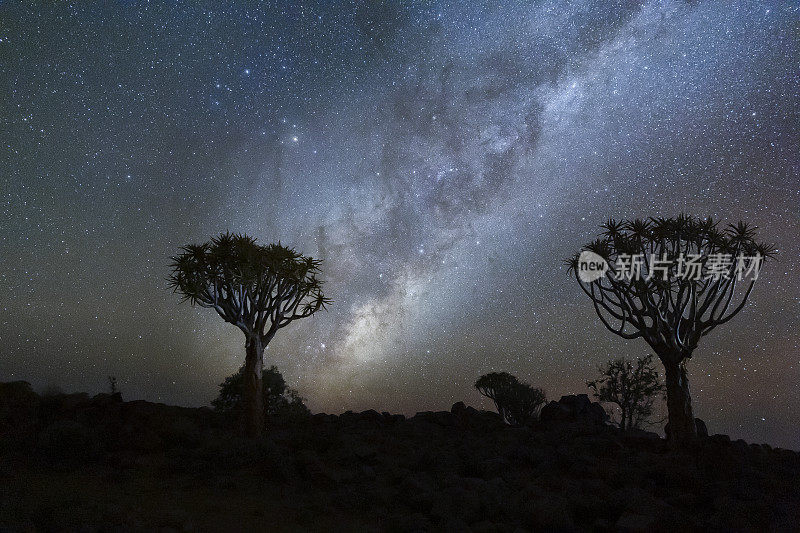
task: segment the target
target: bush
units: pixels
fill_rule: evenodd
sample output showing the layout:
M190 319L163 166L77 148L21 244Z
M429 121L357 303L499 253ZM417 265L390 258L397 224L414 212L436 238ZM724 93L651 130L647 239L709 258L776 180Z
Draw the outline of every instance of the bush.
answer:
M304 403L302 398L296 390L287 388L284 378L275 366L262 370L262 378L265 401L265 414L285 418L292 418L309 416L310 412ZM219 385L220 389L219 396L211 402L215 411L237 415L241 412L242 406L243 374L243 366L236 373L228 377Z
M632 429L639 429L650 424L650 419L655 409L654 403L656 399L664 394L665 389L653 364L653 357L652 354L642 358L638 358L634 361L626 360L621 358L608 362L599 368L601 375L599 379L587 382L587 386L594 391L594 395L600 402L616 405L619 412L619 419L618 424L621 430Z

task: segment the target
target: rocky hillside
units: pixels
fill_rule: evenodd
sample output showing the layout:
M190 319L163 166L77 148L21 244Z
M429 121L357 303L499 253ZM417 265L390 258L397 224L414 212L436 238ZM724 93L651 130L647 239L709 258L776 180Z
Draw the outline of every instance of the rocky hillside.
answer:
M603 411L584 396L569 396L546 406L536 426L516 429L502 424L498 415L457 404L448 412L423 412L411 418L372 411L271 421L268 437L254 442L232 436L230 421L207 409L181 408L139 401L125 402L117 395L65 395L39 397L23 382L0 384L0 480L0 531L149 531L153 530L236 531L592 531L792 531L800 524L800 453L732 440L722 434L705 437L692 452L673 454L658 435L644 432L621 434L604 423Z

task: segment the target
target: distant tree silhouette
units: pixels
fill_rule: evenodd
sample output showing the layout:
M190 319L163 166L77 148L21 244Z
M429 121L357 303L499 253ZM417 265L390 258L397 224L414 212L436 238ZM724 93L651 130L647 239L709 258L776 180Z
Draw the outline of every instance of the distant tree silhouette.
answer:
M518 426L525 425L535 419L541 407L546 401L545 393L541 389L535 388L526 383L518 383L508 391L509 397L505 402L508 406L506 410L507 420L511 425Z
M264 401L262 377L264 349L279 330L295 320L310 316L330 302L322 293L322 281L317 278L321 262L280 244L258 245L255 239L246 235L225 233L203 244L185 246L179 254L171 259L170 286L192 304L213 309L226 321L236 326L246 335L246 356L243 375L243 430L247 435L256 436L264 429Z
M506 372L494 372L482 376L475 382L475 387L480 393L493 401L498 412L507 423L516 426L522 426L533 420L546 399L544 392L520 381L514 376Z
M262 371L262 382L264 397L264 409L265 415L307 415L309 412L298 392L293 389L288 388L282 375L274 365ZM219 385L220 389L218 397L211 402L215 410L236 415L240 414L243 408L242 395L244 380L244 367L241 367L237 372L228 377Z
M474 386L480 393L493 401L498 412L504 420L508 420L506 415L508 392L518 381L516 377L506 372L493 372L482 376L477 380Z
M653 414L655 399L664 392L664 386L660 380L657 370L653 366L653 357L651 353L645 357L638 358L634 361L626 360L621 358L607 362L599 368L602 376L598 379L593 381L587 381L587 386L594 391L594 396L601 402L614 404L620 409L619 427L623 430L641 428Z
M110 394L114 395L118 393L119 392L117 384L117 378L114 376L108 376L109 388L109 390Z
M756 242L754 229L742 222L722 230L712 220L681 215L674 218L639 219L621 222L610 220L601 227L605 230L598 239L582 248L604 258L610 271L593 281L581 281L579 252L567 261L581 288L592 300L595 310L606 328L625 339L643 338L653 349L665 368L670 437L677 448L696 439L696 426L693 414L685 365L701 338L717 326L727 322L742 310L753 288L762 260L774 256L774 248ZM743 291L736 291L741 283L747 288ZM739 275L750 273L749 278Z

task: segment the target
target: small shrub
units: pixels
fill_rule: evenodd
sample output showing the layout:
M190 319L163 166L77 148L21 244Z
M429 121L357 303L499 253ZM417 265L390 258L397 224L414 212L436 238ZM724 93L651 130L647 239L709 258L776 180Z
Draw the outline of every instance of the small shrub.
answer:
M307 417L310 413L302 398L296 390L287 388L284 378L274 365L262 371L262 378L265 401L265 414L283 419L290 420ZM219 385L220 389L219 396L211 402L216 411L237 416L241 413L242 406L243 372L243 366L234 374L228 377Z

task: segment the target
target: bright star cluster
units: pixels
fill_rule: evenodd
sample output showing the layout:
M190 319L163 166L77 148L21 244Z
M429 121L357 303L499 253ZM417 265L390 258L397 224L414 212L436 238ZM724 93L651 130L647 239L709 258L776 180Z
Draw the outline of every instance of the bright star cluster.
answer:
M728 222L747 220L780 249L779 261L767 265L747 309L703 339L689 366L695 411L714 432L800 449L800 52L798 7L792 2L423 1L385 2L319 0L310 2L0 3L0 171L3 224L0 230L0 280L5 293L0 330L0 380L25 379L40 387L99 391L114 374L125 397L190 405L208 404L221 380L242 364L242 335L208 310L191 308L166 289L169 258L180 246L229 230L291 245L322 260L331 309L282 330L265 353L315 410L334 412L372 408L400 412L445 409L458 400L481 404L472 384L482 372L506 370L545 390L550 398L585 391L599 364L612 357L646 355L643 341L623 341L606 331L561 262L596 234L604 219L675 215L682 211Z

